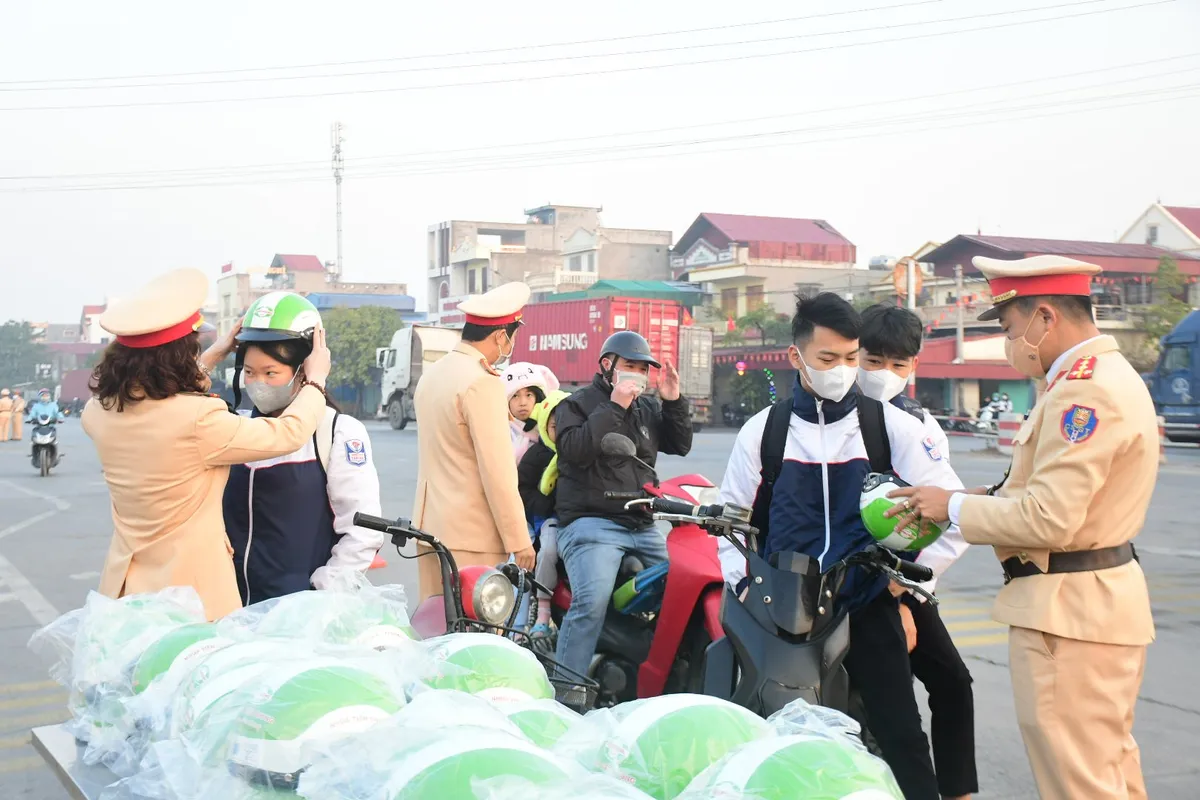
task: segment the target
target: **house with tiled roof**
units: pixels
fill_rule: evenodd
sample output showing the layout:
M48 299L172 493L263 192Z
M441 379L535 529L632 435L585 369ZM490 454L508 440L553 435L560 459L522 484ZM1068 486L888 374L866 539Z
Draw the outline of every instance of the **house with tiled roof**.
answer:
M1118 241L1122 243L1137 244L1146 244L1200 256L1200 208L1179 206L1166 206L1156 202L1143 212Z
M800 289L825 287L831 279L839 282L853 270L856 258L855 245L825 220L702 213L694 221L672 248L671 265L674 277L703 285L721 314L728 317L737 317L769 303L783 314L794 310L794 294Z

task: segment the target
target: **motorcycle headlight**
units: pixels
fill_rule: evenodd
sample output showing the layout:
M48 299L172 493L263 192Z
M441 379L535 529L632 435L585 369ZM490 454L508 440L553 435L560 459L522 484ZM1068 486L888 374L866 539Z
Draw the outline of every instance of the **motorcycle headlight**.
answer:
M489 625L499 625L507 622L515 603L515 595L512 583L501 573L495 570L491 570L476 582L473 592L473 609L478 620Z

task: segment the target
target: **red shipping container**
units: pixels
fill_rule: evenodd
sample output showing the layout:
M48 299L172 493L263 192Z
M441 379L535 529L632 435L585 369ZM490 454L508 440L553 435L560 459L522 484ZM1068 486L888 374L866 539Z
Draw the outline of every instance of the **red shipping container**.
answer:
M523 325L517 335L513 359L548 366L566 389L590 383L597 370L603 342L611 333L622 330L634 330L646 338L656 359L664 364L668 359L677 364L681 307L677 302L636 298L609 297L533 304L524 309ZM651 386L655 385L659 378L652 373Z

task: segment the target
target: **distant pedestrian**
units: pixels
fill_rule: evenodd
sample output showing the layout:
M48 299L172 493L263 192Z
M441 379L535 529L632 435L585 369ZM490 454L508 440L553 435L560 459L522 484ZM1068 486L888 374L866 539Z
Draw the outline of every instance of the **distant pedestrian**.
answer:
M23 438L24 417L26 409L26 404L21 390L13 390L13 397L12 422L13 439L20 442Z

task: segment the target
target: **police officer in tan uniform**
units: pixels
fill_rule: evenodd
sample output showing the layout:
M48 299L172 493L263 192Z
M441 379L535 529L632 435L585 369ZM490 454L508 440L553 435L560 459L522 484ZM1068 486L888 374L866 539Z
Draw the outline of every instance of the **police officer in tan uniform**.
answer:
M458 566L477 565L495 566L513 556L523 568L533 570L535 557L527 526L510 439L506 393L495 364L511 357L523 307L530 297L529 287L519 282L502 285L484 294L470 297L458 305L467 318L459 346L426 369L414 394L418 439L418 474L413 516L414 526L440 538L451 549ZM427 547L420 546L418 564L421 600L444 591L438 561Z
M14 403L8 388L0 390L0 442L5 442L9 441L11 426L11 421Z
M23 438L24 417L27 407L21 390L14 390L13 394L12 421L12 438L17 441L21 441Z
M202 354L200 348L201 308L208 294L208 281L202 272L186 268L163 275L128 297L109 306L100 319L100 327L116 336L94 373L95 395L81 414L82 427L95 445L111 497L113 536L100 579L99 592L111 597L157 591L172 585L191 585L199 594L210 620L242 607L223 519L222 498L231 465L286 455L295 451L313 436L326 408L323 383L330 370L330 358L321 329L314 334L313 352L304 363L305 384L280 416L252 418L231 413L224 400L206 394L212 369L232 351L240 325Z
M1021 374L1045 382L1045 391L1016 435L1009 474L996 486L953 495L933 487L899 490L892 495L907 497L897 516L955 521L968 543L993 545L1006 580L993 609L994 619L1010 626L1010 669L1019 724L1041 797L1050 800L1093 800L1146 797L1138 747L1132 735L1135 705L1154 628L1146 581L1131 542L1143 526L1157 476L1159 443L1154 407L1143 381L1121 354L1114 338L1099 334L1091 313L1090 284L1098 266L1057 256L1038 256L1015 261L975 258L974 265L989 279L994 305L979 318L1001 320L1008 360Z

